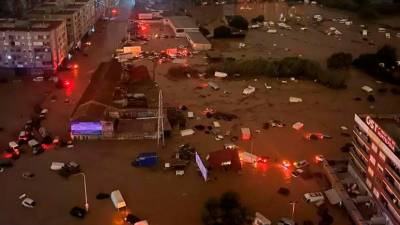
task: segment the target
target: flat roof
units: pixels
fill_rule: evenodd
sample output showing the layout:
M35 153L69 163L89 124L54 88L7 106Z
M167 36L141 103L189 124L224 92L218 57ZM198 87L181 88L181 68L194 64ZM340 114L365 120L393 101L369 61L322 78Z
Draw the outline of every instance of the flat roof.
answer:
M171 16L173 17L168 17L168 18L171 22L176 28L198 28L198 27L192 18L185 16Z
M50 31L57 28L58 27L63 23L63 21L55 20L54 21L50 20L34 20L14 21L5 20L1 21L0 19L0 31Z
M71 10L64 10L66 9L60 10L51 11L44 9L35 9L31 11L30 14L36 14L34 15L38 14L53 15L62 15L73 14L77 11Z
M205 44L211 44L208 39L204 37L204 36L201 32L197 31L195 32L188 32L186 33L189 39L191 39L194 43Z
M380 128L396 142L398 150L399 148L400 150L400 114L361 114L363 115L359 115L364 121L365 122L366 117L369 116L378 124Z
M397 143L397 147L400 148L400 120L388 119L379 119L376 121L383 130ZM400 117L397 118L400 119Z

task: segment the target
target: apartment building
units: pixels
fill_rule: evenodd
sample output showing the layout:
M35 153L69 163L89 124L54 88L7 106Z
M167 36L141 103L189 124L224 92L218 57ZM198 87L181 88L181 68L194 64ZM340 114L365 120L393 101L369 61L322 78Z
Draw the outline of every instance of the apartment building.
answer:
M15 68L16 73L31 73L37 70L53 73L67 56L67 33L65 21L26 21L4 20L0 20L0 67L5 68Z
M57 10L47 9L39 8L41 9L36 9L31 11L30 15L29 15L31 19L44 20L58 20L65 21L67 30L68 48L69 50L73 48L80 39L77 33L78 29L79 29L77 24L73 21L77 21L79 17L78 11L70 10Z
M355 114L355 121L353 143L354 147L350 152L350 162L349 166L355 175L364 183L370 194L374 198L377 208L381 210L386 220L386 224L392 225L396 224L400 224L400 149L398 143L400 143L400 114L394 115L361 115Z
M68 41L68 49L71 50L75 47L80 47L81 43L81 39L93 28L96 21L95 9L95 5L94 0L50 0L31 11L28 17L32 19L47 20L60 20L65 21L67 29Z

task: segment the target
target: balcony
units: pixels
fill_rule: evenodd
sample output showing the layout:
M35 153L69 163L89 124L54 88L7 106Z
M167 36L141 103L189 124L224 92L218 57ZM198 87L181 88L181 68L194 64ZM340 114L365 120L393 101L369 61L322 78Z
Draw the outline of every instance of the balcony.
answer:
M390 212L392 213L395 218L400 218L400 209L398 205L398 202L399 200L395 198L395 196L389 192L386 188L383 188L383 192L381 193L384 197L386 199L386 203L388 204L384 204L385 208ZM392 209L394 210L391 210Z
M361 140L361 143L362 141L364 145L369 146L370 146L371 142L369 138L364 132L360 130L356 127L354 127L353 132L353 133L357 139Z
M400 199L400 192L396 186L394 179L388 174L386 173L384 174L384 178L383 180L384 184L390 188L395 196L396 196L397 199Z
M364 172L365 174L367 170L367 166L365 161L361 159L360 160L360 156L358 156L358 154L353 151L350 151L349 153L354 162L354 164L356 164L358 168Z
M369 153L366 147L362 145L358 142L356 141L358 140L353 139L352 143L355 149L356 152L357 150L358 155L362 156L365 161L367 162L369 157Z
M396 166L394 166L394 164L389 161L388 160L386 167L385 166L386 171L400 183L400 169L396 168Z

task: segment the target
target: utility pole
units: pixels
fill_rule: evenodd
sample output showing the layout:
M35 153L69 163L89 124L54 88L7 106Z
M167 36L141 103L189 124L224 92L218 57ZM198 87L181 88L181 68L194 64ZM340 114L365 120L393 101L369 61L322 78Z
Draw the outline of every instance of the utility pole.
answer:
M163 99L162 90L160 90L159 93L158 109L157 118L158 119L157 126L157 147L159 147L160 143L160 139L162 139L162 146L166 145L165 144L164 135L164 131L163 114Z
M89 207L89 205L87 195L87 191L86 180L85 173L81 172L82 173L75 174L75 176L81 175L83 178L84 189L85 201L85 209L88 213Z

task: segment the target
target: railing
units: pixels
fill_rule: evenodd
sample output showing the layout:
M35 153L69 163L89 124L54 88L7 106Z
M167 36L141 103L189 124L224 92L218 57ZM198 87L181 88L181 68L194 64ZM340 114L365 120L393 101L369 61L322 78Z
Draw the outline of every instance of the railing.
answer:
M387 172L388 171L389 174L393 176L400 184L400 170L389 161L388 160L387 165L385 168Z
M385 173L384 175L384 179L383 180L384 184L390 188L395 196L396 196L396 199L400 199L400 192L396 186L394 179L388 174Z
M359 169L362 169L365 173L367 169L367 167L366 163L357 156L355 152L351 151L349 153L350 155L353 159L355 163L355 165L356 163L358 167L362 167Z
M356 151L360 153L358 154L361 154L366 162L367 161L368 161L369 154L368 151L365 146L362 146L357 142L358 141L353 139L352 144L353 142L353 146L354 146Z

